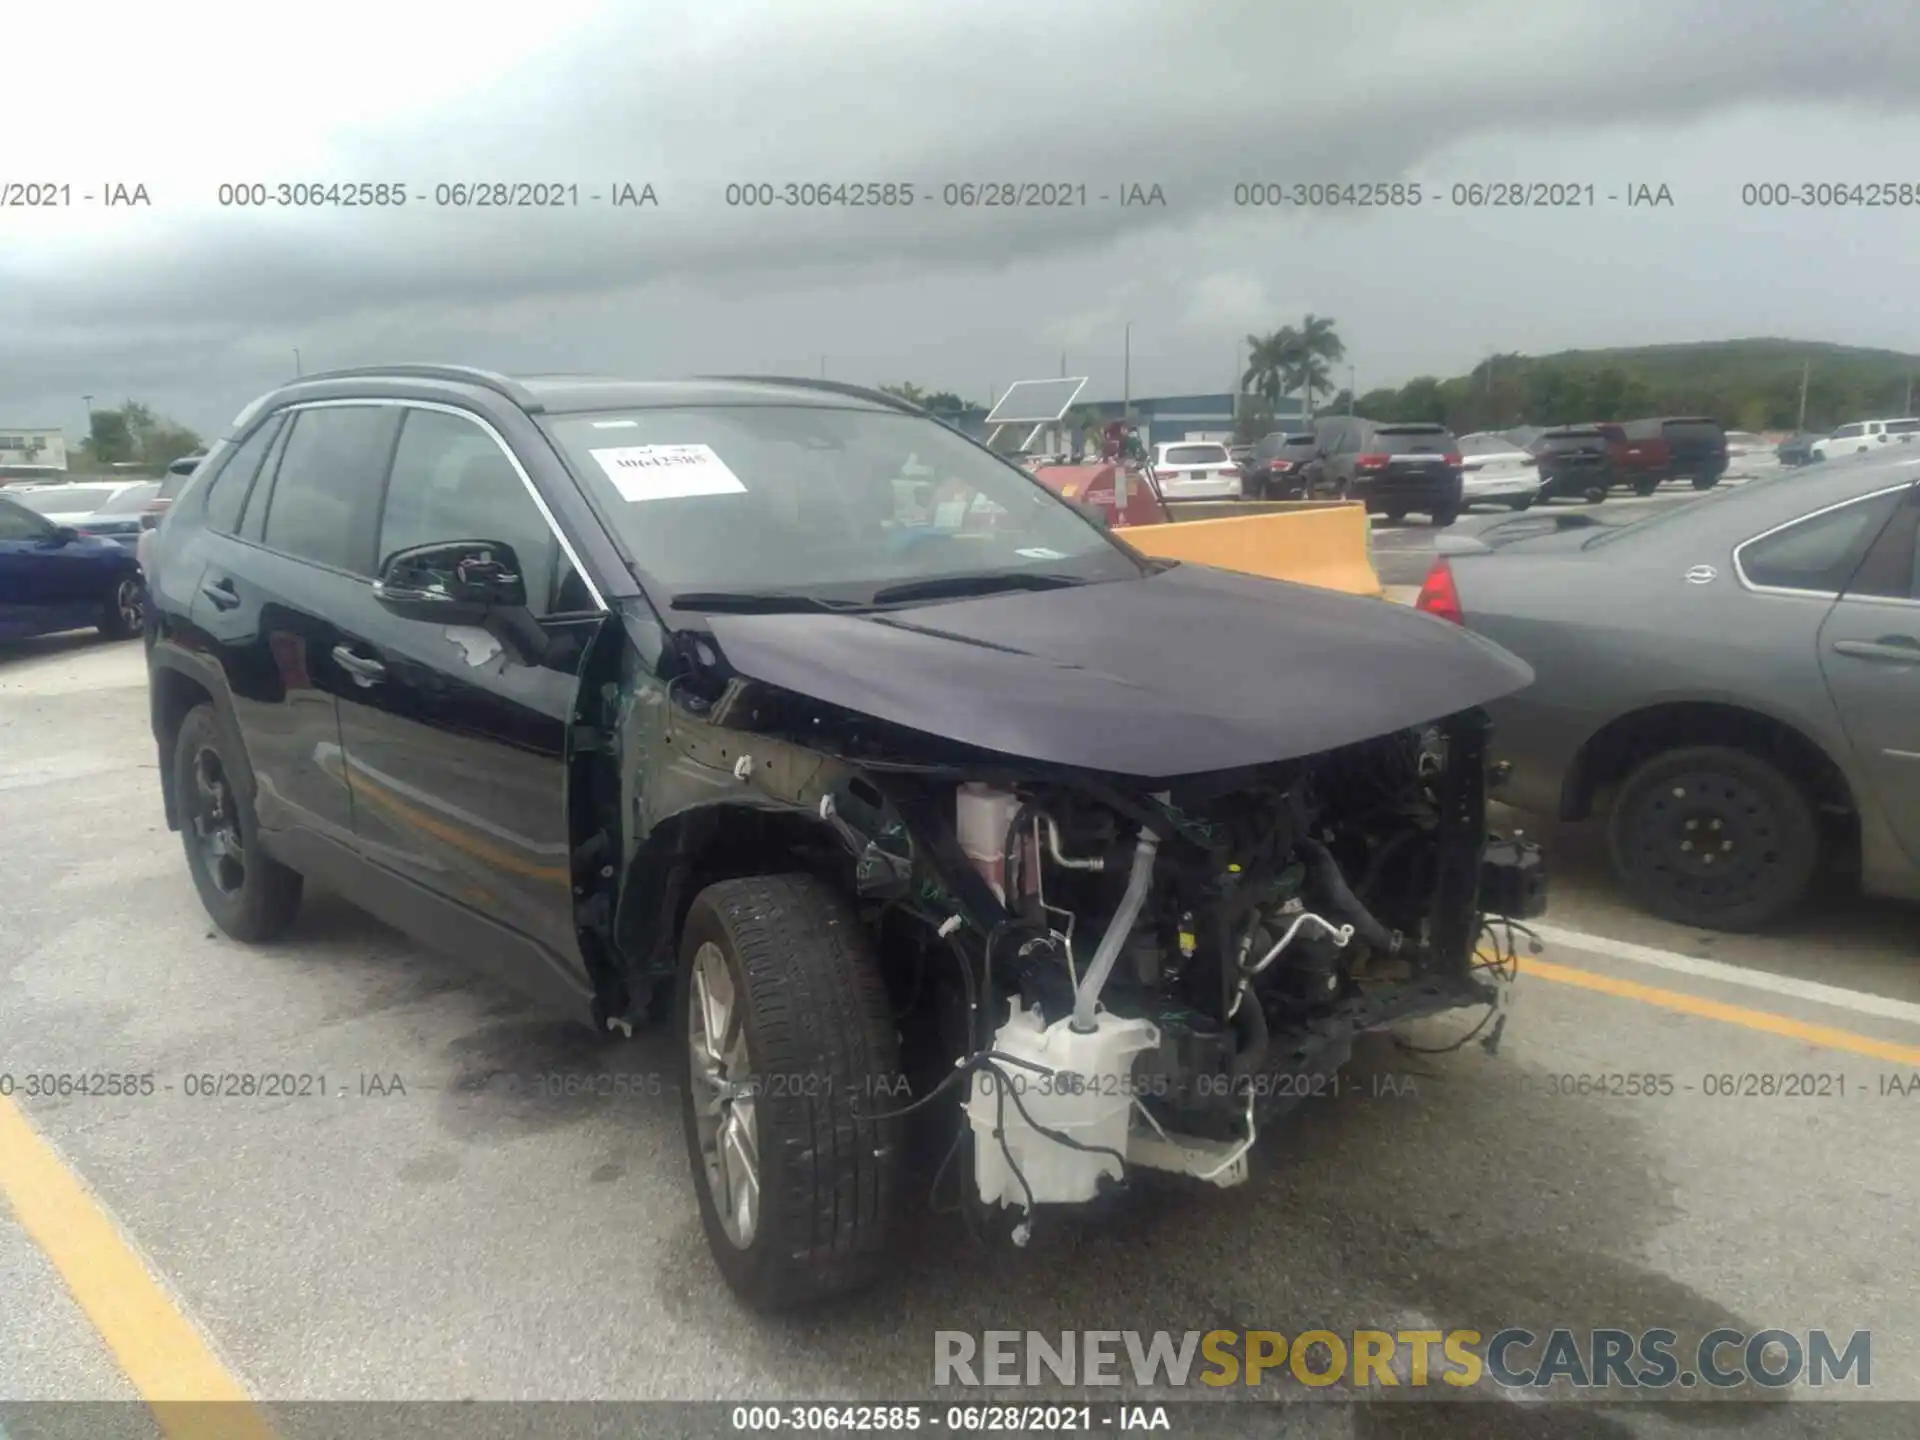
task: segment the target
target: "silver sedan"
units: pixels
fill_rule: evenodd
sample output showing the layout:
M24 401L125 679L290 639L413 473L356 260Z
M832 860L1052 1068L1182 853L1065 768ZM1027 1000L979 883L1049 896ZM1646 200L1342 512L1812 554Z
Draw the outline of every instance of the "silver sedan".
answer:
M1571 820L1606 815L1610 859L1625 888L1645 910L1684 924L1732 931L1762 926L1797 905L1822 867L1853 872L1866 893L1920 900L1920 456L1888 452L1753 480L1625 525L1600 525L1587 512L1531 513L1466 537L1444 537L1418 605L1482 633L1533 665L1535 684L1493 708L1495 755L1512 767L1500 797L1519 808Z

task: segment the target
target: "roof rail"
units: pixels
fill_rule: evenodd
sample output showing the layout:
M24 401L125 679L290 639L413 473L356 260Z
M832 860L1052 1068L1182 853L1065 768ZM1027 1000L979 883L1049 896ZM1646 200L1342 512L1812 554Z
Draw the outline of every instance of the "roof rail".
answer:
M862 399L910 414L924 415L931 414L922 407L889 392L850 383L815 378L763 375L707 375L698 378L705 380L782 385L810 389Z
M441 364L405 363L391 365L365 366L331 370L300 376L292 383L301 384L339 379L381 377L431 379L471 385L491 390L511 400L531 413L540 413L545 407L531 391L511 377L475 367Z

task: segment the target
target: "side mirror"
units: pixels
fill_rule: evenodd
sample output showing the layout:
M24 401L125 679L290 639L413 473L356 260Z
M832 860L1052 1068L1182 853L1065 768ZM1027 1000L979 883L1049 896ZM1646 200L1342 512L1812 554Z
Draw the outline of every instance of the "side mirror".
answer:
M513 547L498 541L464 540L411 548L388 556L374 585L375 599L393 615L445 626L482 628L499 640L523 665L538 665L548 652L549 638L529 609L525 584Z
M54 525L48 537L56 546L64 546L78 541L81 537L81 532L74 527L67 525Z
M374 587L375 597L384 608L404 618L454 626L480 626L498 612L527 609L527 598L516 555L510 546L495 541L467 540L416 547L393 554L386 559Z

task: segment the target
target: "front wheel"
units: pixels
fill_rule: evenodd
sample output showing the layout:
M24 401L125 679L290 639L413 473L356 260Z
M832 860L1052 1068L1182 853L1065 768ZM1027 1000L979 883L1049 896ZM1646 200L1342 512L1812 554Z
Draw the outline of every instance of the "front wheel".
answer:
M124 639L139 632L144 624L145 591L143 582L136 574L122 577L103 601L97 627L103 637L110 640Z
M1706 491L1715 487L1721 477L1717 475L1697 475L1692 478L1692 488L1697 491Z
M234 939L254 943L272 940L287 929L299 909L303 887L302 876L265 854L250 791L242 781L247 772L244 752L210 705L202 704L186 715L177 738L173 757L176 800L190 873L206 909L219 928Z
M1608 822L1608 846L1615 871L1636 903L1653 914L1690 926L1728 931L1751 930L1779 918L1799 903L1813 879L1820 850L1814 807L1797 784L1771 762L1748 752L1718 745L1677 749L1648 759L1629 775L1616 798Z
M899 1041L876 957L858 917L834 890L808 874L722 880L695 897L682 934L678 1002L689 1082L683 1093L683 1121L701 1218L712 1255L731 1289L754 1310L770 1311L816 1302L866 1286L880 1275L891 1250L901 1186L902 1122L885 1114L907 1103L899 1072Z
M1513 499L1509 503L1509 508L1517 513L1527 511L1535 502L1536 497L1530 495Z
M1431 523L1434 528L1444 528L1452 526L1457 520L1459 515L1459 507L1448 507L1433 511L1430 515Z
M1653 495L1656 491L1660 482L1657 477L1641 477L1635 479L1631 484L1632 491L1636 496L1644 498Z
M1391 523L1400 523L1405 520L1409 512L1405 507L1393 506L1383 507L1381 512L1386 520Z

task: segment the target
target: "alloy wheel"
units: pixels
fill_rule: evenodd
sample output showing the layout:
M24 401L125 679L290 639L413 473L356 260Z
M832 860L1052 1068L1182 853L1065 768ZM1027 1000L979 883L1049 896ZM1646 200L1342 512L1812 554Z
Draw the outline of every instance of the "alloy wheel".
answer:
M223 895L235 895L244 887L246 876L246 857L233 790L217 752L205 747L195 756L191 824L208 878Z
M744 1002L722 949L713 942L702 943L693 960L687 1018L693 1105L706 1183L723 1228L733 1245L744 1250L751 1245L758 1228L760 1193L759 1147L754 1098L756 1091L744 1026Z

